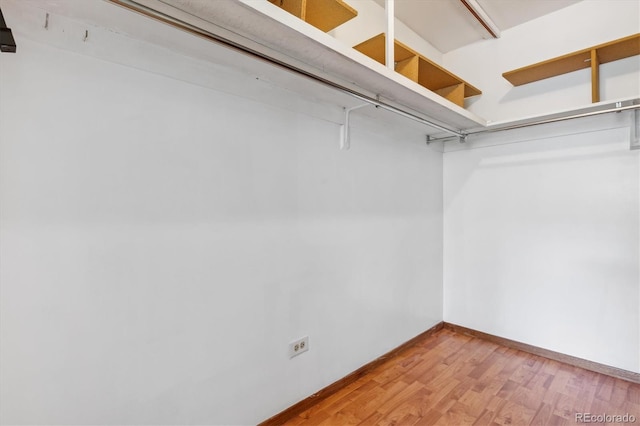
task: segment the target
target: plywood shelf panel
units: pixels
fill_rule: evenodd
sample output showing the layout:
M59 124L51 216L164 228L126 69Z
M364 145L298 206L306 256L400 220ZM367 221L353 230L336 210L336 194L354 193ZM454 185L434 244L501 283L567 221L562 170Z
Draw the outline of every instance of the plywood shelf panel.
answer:
M444 97L450 101L459 105L464 103L465 91L465 87L464 83L460 83L455 85L436 90L434 91L441 96Z
M599 57L600 63L606 63L633 56L640 54L640 33L598 46L594 48L597 52Z
M464 96L467 97L478 95L482 93L480 90L453 74L445 69L423 57L419 57L420 61L419 72L419 78L418 82L430 90L435 91L462 83L464 88Z
M325 32L329 31L357 16L357 11L342 0L306 0L306 21L316 27Z
M385 63L385 50L386 52L385 42L386 38L384 32L353 47L355 49L384 65ZM394 61L397 63L412 58L420 56L414 51L396 40L394 44Z
M433 62L418 53L395 39L394 44L394 51L395 71L460 106L464 107L464 98L481 94L480 90ZM384 65L386 46L385 42L386 36L382 33L355 46L355 49Z
M599 99L599 83L598 79L599 73L598 68L600 64L615 61L640 54L640 34L635 34L630 36L574 52L503 73L503 77L516 86L525 84L587 68L592 68L592 100L596 103Z
M223 37L241 46L247 46L258 54L288 64L304 73L346 90L330 90L312 80L291 78L290 74L272 71L270 65L266 65L265 73L275 85L303 91L311 98L325 100L327 104L335 103L346 107L353 106L350 91L381 102L432 121L444 127L460 130L476 129L486 125L486 120L399 74L387 69L341 41L303 21L299 18L268 1L237 0L216 2L215 6L200 7L193 2L181 2L181 15L190 25L198 26L200 20L205 20ZM318 105L318 109L324 110L324 106Z
M305 4L306 6L306 0L268 0L272 3L286 11L303 20L305 19L306 13Z
M395 71L415 82L417 82L419 78L419 58L416 56L412 56L408 58L395 63Z
M503 77L513 84L514 86L518 86L540 80L590 67L590 51L587 50L566 55L507 72L503 73Z
M330 31L345 22L357 16L357 11L342 0L268 0L272 3L319 29L325 32Z

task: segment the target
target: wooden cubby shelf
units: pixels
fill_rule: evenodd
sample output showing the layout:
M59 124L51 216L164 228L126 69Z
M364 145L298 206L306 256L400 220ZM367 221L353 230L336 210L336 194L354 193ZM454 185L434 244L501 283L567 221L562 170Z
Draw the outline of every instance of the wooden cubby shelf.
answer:
M456 104L464 108L464 98L482 94L480 90L431 61L397 40L394 40L394 53L395 71ZM384 65L385 61L385 34L383 33L353 47L355 49Z
M583 69L591 68L592 82L592 102L599 102L599 65L605 63L622 59L640 54L640 33L626 37L561 56L503 73L503 77L516 86L525 84Z
M357 16L357 11L341 0L268 0L272 3L319 29L325 32L330 31L345 22Z

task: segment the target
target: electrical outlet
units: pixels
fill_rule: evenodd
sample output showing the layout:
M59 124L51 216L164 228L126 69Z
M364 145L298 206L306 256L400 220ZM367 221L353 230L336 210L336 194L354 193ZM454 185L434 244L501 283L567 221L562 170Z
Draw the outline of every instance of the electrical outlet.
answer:
M292 358L300 354L309 350L309 336L305 336L301 338L294 341L289 344L289 357Z

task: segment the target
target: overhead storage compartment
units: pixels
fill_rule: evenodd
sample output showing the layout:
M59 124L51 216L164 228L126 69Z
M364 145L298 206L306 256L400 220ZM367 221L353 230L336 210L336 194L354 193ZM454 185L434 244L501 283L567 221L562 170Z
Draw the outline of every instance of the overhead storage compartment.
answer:
M401 42L394 40L394 51L395 71L461 107L464 107L464 98L479 95L483 92L419 53ZM383 65L385 61L385 51L386 35L382 33L353 47Z
M256 56L338 87L349 93L378 101L456 132L484 127L487 123L484 119L464 109L459 101L454 103L445 98L460 99L457 93L437 93L397 73L333 37L270 1L230 0L217 0L213 2L200 2L188 0L135 0L148 8L169 18L167 23L210 38L244 50ZM131 7L127 0L109 0L115 3ZM298 7L291 3L286 3L288 10L303 7L302 1ZM456 87L449 85L447 90L455 91Z
M342 0L269 0L270 2L294 15L304 21L325 32L330 31L347 21L357 16L357 11Z

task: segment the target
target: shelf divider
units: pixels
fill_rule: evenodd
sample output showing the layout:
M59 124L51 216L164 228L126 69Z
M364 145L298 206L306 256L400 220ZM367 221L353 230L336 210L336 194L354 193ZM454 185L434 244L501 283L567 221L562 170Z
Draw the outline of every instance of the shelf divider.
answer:
M481 94L480 90L420 54L408 46L394 39L395 71L415 82L445 98L459 106L464 107L464 98ZM355 49L384 65L385 61L386 35L382 33L355 46Z
M611 62L640 54L640 33L622 38L540 62L503 73L503 77L516 86L525 84L591 67L592 95L592 103L599 102L600 96L599 68L600 64Z

